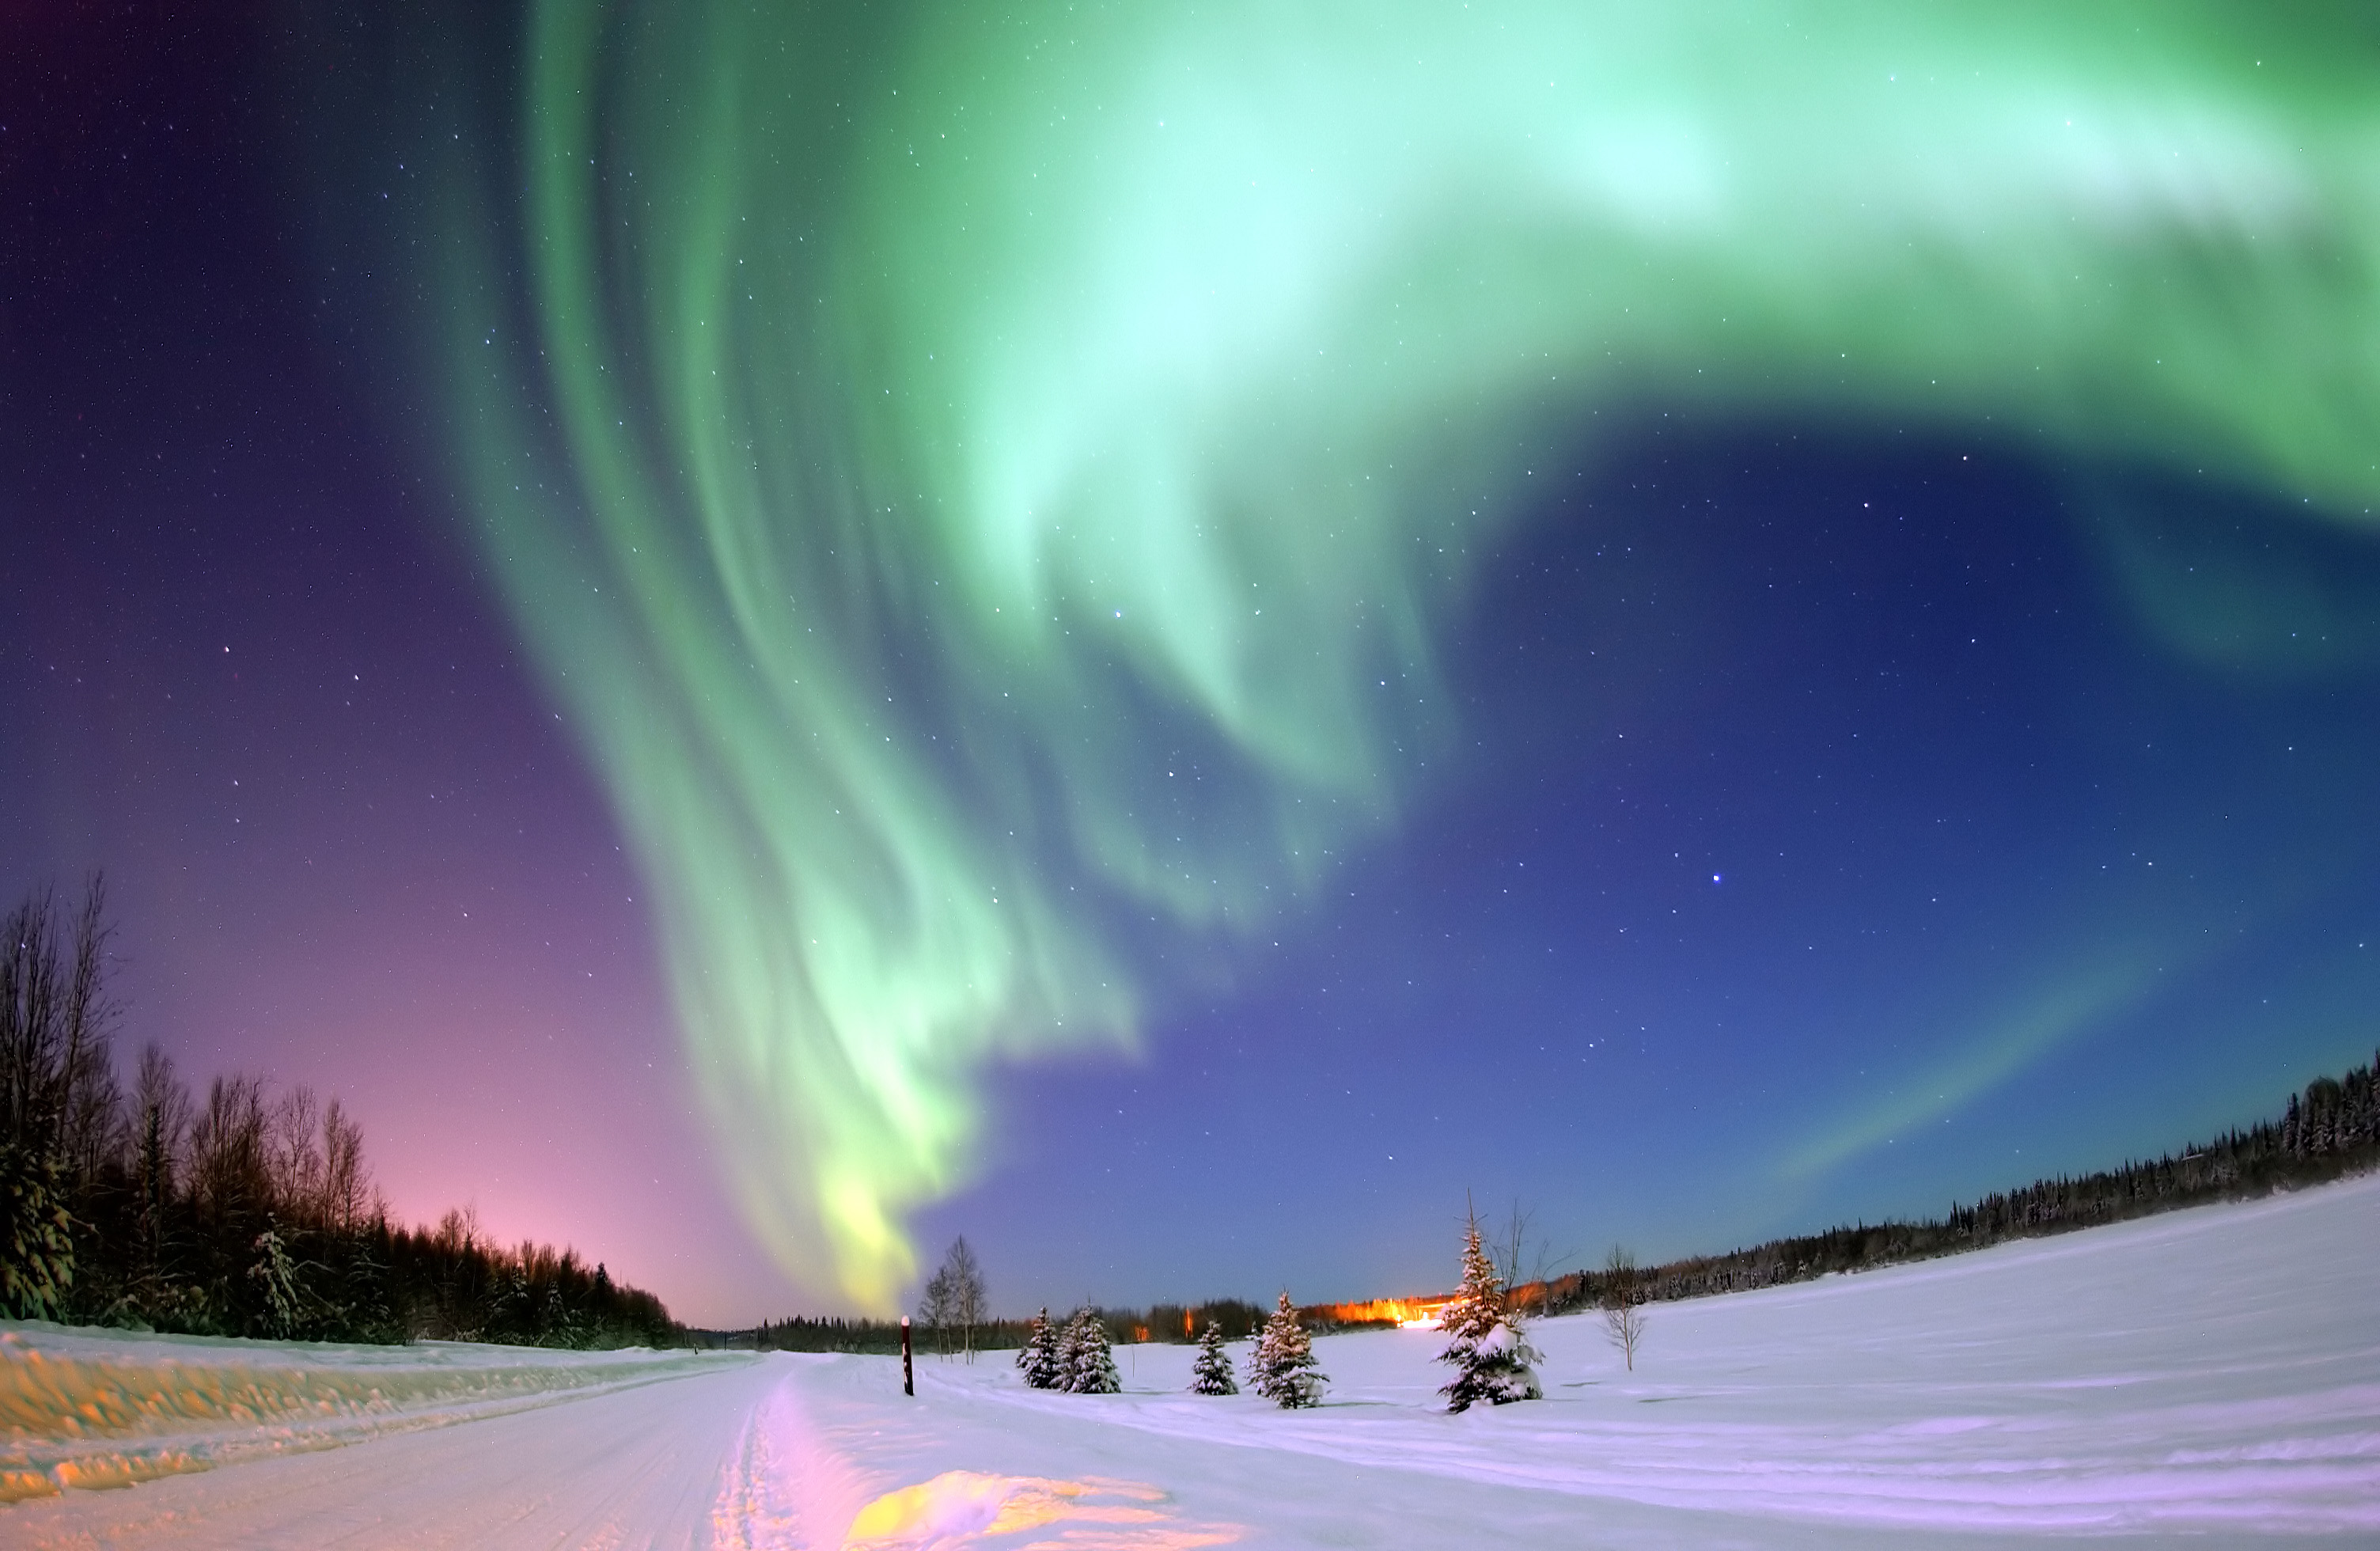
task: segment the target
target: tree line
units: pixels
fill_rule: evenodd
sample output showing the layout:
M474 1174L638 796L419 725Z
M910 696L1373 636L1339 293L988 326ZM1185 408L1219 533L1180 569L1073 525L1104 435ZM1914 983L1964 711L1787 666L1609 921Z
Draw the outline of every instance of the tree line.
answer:
M1600 1311L1631 1369L1644 1335L1646 1303L1767 1287L1978 1249L2010 1239L2073 1230L2199 1204L2253 1197L2380 1167L2380 1053L2374 1061L2338 1077L2319 1077L2288 1100L2280 1116L2170 1154L2082 1176L2058 1176L1951 1207L1942 1218L1841 1226L1731 1251L1640 1267L1627 1250L1616 1246L1604 1266L1551 1277L1522 1265L1527 1218L1518 1211L1500 1240L1484 1250L1498 1300L1474 1337L1481 1341L1507 1311L1515 1332L1521 1315ZM961 1239L920 1302L917 1327L941 1351L1023 1350L1030 1344L1039 1321L979 1318L963 1324L957 1288L967 1289L964 1307L980 1311L986 1299L975 1257ZM1245 1300L1226 1299L1197 1304L1160 1303L1144 1309L1085 1306L1073 1316L1098 1320L1108 1341L1190 1343L1210 1327L1220 1340L1259 1336L1269 1320L1266 1310ZM767 1351L898 1352L901 1326L892 1320L795 1318L759 1327L752 1343ZM1296 1312L1311 1333L1395 1326L1397 1320L1376 1310L1449 1303L1449 1299L1310 1305ZM1451 1302L1483 1307L1473 1248L1465 1247L1465 1289Z
M1618 1278L1624 1277L1626 1302L1666 1301L1760 1288L1960 1253L2011 1240L2076 1230L2198 1205L2249 1198L2319 1183L2380 1167L2380 1092L2375 1092L2374 1063L2351 1069L2342 1077L2319 1077L2288 1099L2281 1115L2168 1154L2080 1176L2058 1175L1951 1207L1941 1218L1839 1226L1815 1234L1781 1238L1719 1255L1692 1256L1653 1266L1580 1270L1526 1290L1550 1313L1612 1305Z
M1226 1339L1243 1339L1260 1331L1268 1317L1261 1306L1245 1300L1223 1299L1190 1305L1161 1303L1144 1308L1090 1306L1089 1313L1100 1322L1111 1343L1159 1342L1191 1345L1208 1323L1218 1327ZM895 1353L901 1349L898 1319L798 1315L762 1323L750 1330L695 1332L720 1344L786 1351ZM984 1317L972 1327L972 1351L1019 1351L1032 1335L1033 1320ZM918 1347L958 1355L967 1349L960 1328L931 1324L921 1314L913 1326L913 1339ZM1326 1321L1316 1321L1308 1310L1308 1327L1321 1330L1340 1327Z
M1600 1310L1614 1345L1631 1369L1643 1341L1646 1303L1749 1290L1973 1250L2011 1239L2079 1230L2198 1204L2253 1197L2380 1167L2380 1054L2373 1064L2316 1080L2288 1100L2280 1116L2159 1157L2081 1176L2058 1176L1951 1207L1942 1218L1839 1227L1729 1252L1640 1267L1626 1248L1615 1246L1603 1266L1548 1278L1549 1255L1524 1256L1529 1219L1520 1209L1494 1244L1485 1244L1475 1216L1467 1227L1463 1290L1451 1298L1312 1305L1294 1312L1310 1333L1394 1326L1409 1308L1442 1309L1463 1328L1457 1366L1492 1375L1470 1380L1477 1396L1502 1403L1518 1393L1492 1374L1509 1345L1522 1370L1529 1363L1519 1332L1522 1315ZM927 1287L917 1315L918 1330L941 1351L1028 1350L1048 1321L990 1319L979 1266L962 1238ZM1159 1303L1143 1309L1081 1306L1050 1340L1096 1321L1106 1342L1214 1343L1259 1336L1273 1317L1254 1303L1227 1298L1198 1304ZM891 1353L901 1350L901 1326L892 1320L796 1318L758 1327L750 1343L765 1350Z
M254 1075L216 1076L200 1097L154 1044L141 1052L128 1087L118 1077L112 1040L118 1010L104 988L108 929L101 883L94 879L79 909L66 913L47 892L30 897L0 922L0 1315L196 1334L382 1343L422 1337L573 1347L674 1344L679 1332L655 1296L614 1282L602 1264L589 1268L572 1249L492 1243L468 1208L419 1230L393 1224L365 1159L362 1131L335 1097L324 1104L304 1084L279 1090Z
M953 1242L940 1268L923 1285L912 1329L913 1341L941 1355L971 1359L978 1351L1026 1351L1047 1327L1047 1311L1029 1320L993 1318L979 1261L963 1235ZM1245 1300L1221 1299L1199 1304L1158 1303L1144 1309L1100 1307L1087 1302L1069 1316L1069 1329L1087 1320L1099 1326L1102 1345L1158 1342L1186 1344L1197 1339L1198 1330L1212 1327L1228 1340L1257 1335L1269 1321L1266 1310ZM795 1316L758 1326L748 1332L696 1332L721 1344L794 1351L892 1353L902 1350L902 1322L889 1319Z

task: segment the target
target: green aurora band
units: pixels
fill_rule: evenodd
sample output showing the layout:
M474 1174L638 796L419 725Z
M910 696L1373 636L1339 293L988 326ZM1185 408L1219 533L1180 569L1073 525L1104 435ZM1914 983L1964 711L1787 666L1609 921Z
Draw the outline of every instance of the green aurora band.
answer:
M1210 963L1311 891L1339 849L1386 830L1451 727L1432 647L1548 460L1645 406L1955 428L2096 468L2161 468L2301 503L2312 521L2365 523L2380 485L2374 272L2380 258L2380 114L2368 9L2157 5L1920 6L1317 3L854 6L542 0L528 12L508 143L452 180L421 315L487 563L598 766L651 885L688 1053L749 1224L799 1281L882 1311L915 1270L905 1219L979 1165L986 1065L1073 1047L1129 1048L1142 1008L1163 1000L1152 943L1184 944ZM2142 617L2177 648L2220 654L2231 623L2173 601L2143 572Z

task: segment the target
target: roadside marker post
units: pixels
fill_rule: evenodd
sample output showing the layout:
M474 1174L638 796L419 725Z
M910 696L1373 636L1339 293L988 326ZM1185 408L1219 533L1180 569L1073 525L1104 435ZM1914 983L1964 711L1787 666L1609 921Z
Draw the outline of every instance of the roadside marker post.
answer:
M901 1343L904 1380L904 1391L905 1396L914 1397L914 1378L912 1362L911 1322L909 1316L904 1315L901 1320Z

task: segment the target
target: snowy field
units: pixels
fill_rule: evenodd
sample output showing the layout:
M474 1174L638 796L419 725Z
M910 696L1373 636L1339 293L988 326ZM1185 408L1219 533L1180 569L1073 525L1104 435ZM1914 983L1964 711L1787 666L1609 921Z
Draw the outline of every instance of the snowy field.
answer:
M1125 1395L1078 1398L1024 1390L1002 1353L969 1365L922 1361L917 1399L901 1397L896 1361L856 1357L549 1353L485 1347L317 1348L3 1327L0 1545L996 1547L1119 1551L1199 1546L1981 1546L2128 1535L2233 1546L2312 1537L2380 1546L2380 1177L2241 1206L2207 1208L1919 1266L1653 1310L1636 1373L1627 1374L1591 1317L1540 1322L1548 1400L1451 1417L1434 1409L1436 1333L1384 1332L1319 1339L1329 1403L1305 1413L1184 1395L1192 1348L1119 1348Z

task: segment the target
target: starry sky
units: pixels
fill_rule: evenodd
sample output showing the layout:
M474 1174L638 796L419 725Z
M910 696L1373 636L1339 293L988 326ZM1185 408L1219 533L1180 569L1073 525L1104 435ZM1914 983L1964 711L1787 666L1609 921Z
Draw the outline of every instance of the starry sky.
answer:
M2180 1144L2369 1054L2380 1024L2380 829L2368 791L2380 735L2374 34L2352 8L1951 6L1912 20L1827 8L1368 6L53 6L0 20L0 887L110 879L127 1053L153 1038L193 1074L253 1070L346 1098L400 1217L470 1202L496 1235L569 1242L699 1323L900 1304L953 1233L978 1245L998 1305L1405 1292L1449 1284L1463 1201L1526 1209L1548 1254L1663 1256L1897 1213Z

